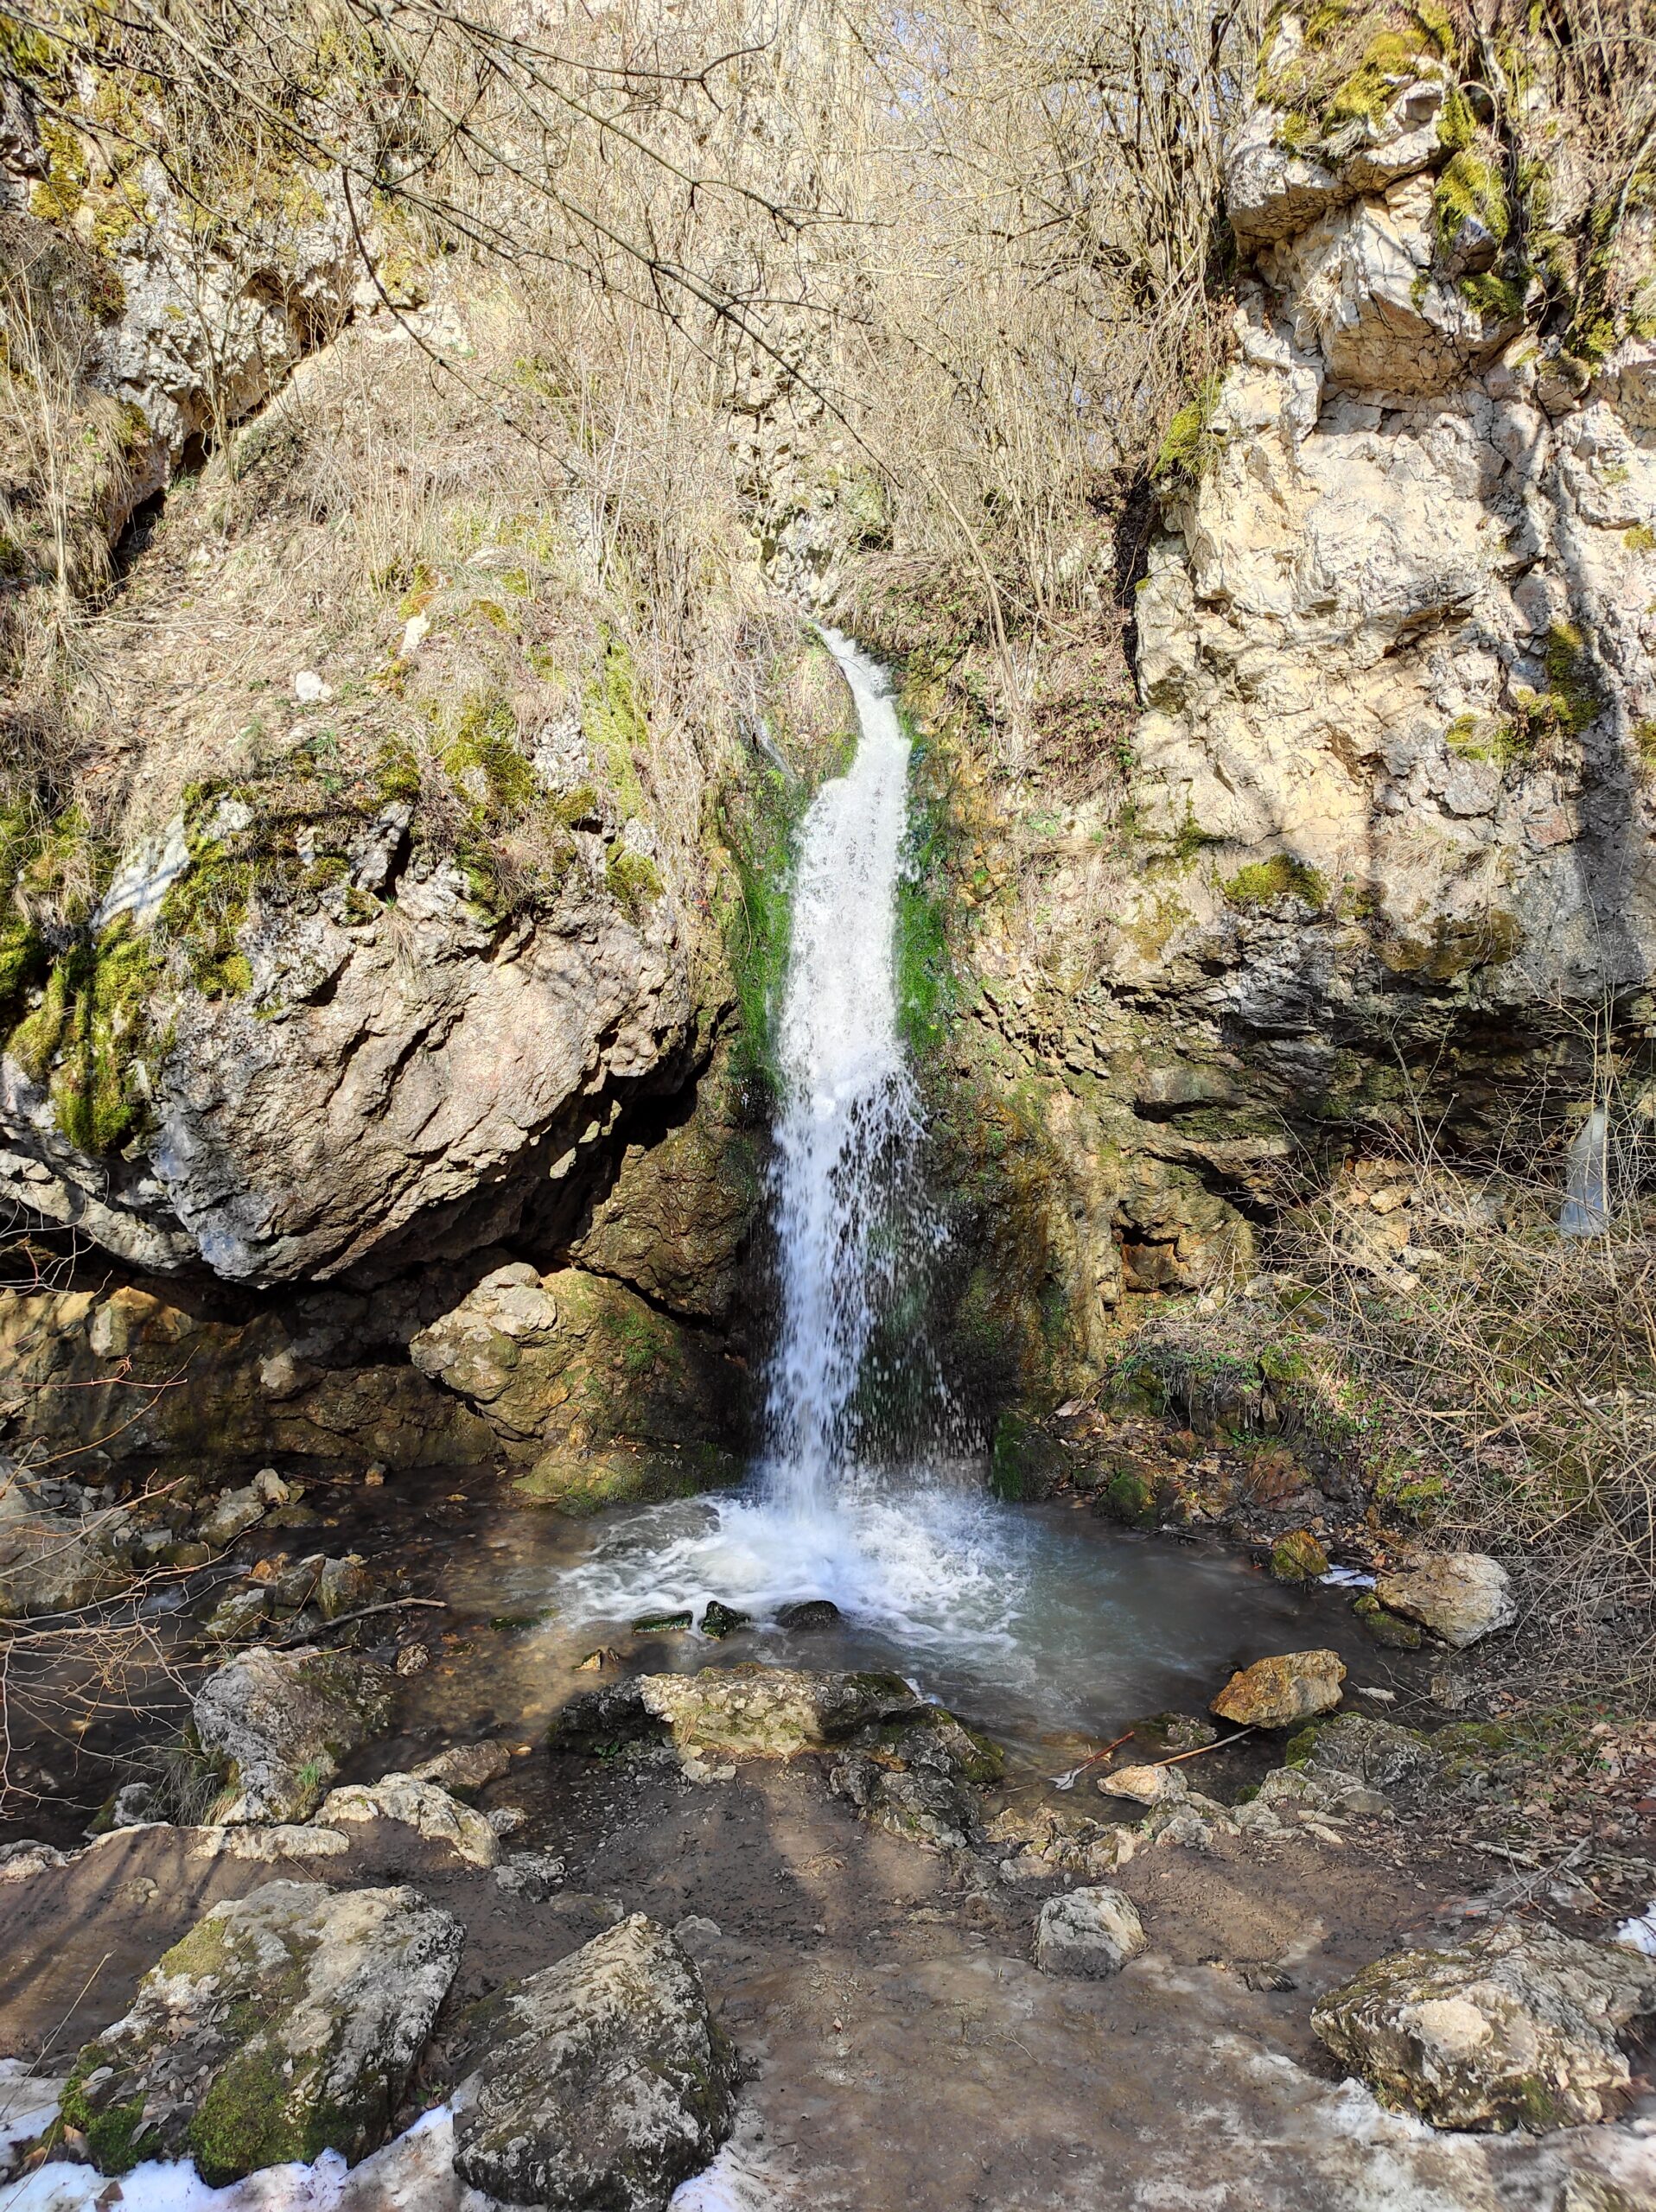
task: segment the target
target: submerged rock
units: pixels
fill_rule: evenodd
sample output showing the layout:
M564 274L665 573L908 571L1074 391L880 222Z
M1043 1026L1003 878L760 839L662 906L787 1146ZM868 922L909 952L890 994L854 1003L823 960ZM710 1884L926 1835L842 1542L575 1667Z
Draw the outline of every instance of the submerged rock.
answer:
M831 1628L838 1624L843 1617L837 1605L826 1599L816 1599L791 1603L780 1607L776 1615L776 1624L789 1632L812 1632Z
M1618 2034L1656 2010L1656 1963L1632 1952L1509 1923L1443 1951L1410 1951L1383 1959L1316 2003L1311 2025L1330 2050L1391 2101L1404 2103L1439 2127L1536 2131L1598 2121L1631 2077Z
M193 1726L202 1749L226 1762L226 1798L214 1811L220 1822L303 1821L315 1808L342 1756L384 1727L390 1713L390 1678L385 1670L354 1656L304 1648L284 1653L254 1646L209 1675L193 1701Z
M710 1754L774 1758L848 1745L859 1728L924 1711L922 1701L899 1675L874 1673L811 1673L753 1665L701 1670L692 1675L656 1675L635 1677L584 1694L572 1700L553 1726L552 1748L578 1751L627 1739L669 1738L682 1752L698 1758Z
M1338 1654L1327 1649L1268 1656L1234 1674L1211 1705L1210 1710L1239 1726L1280 1729L1328 1711L1338 1705L1347 1670Z
M1078 1889L1048 1901L1041 1908L1035 1937L1035 1962L1041 1973L1092 1980L1110 1976L1147 1948L1148 1941L1137 1908L1122 1891L1105 1886Z
M1374 1594L1379 1605L1392 1613L1416 1621L1449 1644L1461 1649L1517 1620L1517 1608L1506 1570L1492 1557L1473 1553L1444 1554L1379 1578Z
M145 2158L191 2156L207 2181L221 2185L257 2169L291 2160L309 2162L331 2148L353 2162L382 2142L458 1965L464 1936L459 1922L404 1887L336 1891L322 1884L277 1881L215 1907L143 1977L131 2012L80 2051L62 2103L65 2120L81 2133L100 2171L120 2175Z
M426 1840L449 1848L467 1863L484 1869L494 1866L500 1855L498 1833L486 1815L462 1803L445 1789L406 1773L392 1772L370 1785L355 1785L333 1790L324 1799L315 1816L322 1826L342 1828L383 1821L407 1826Z
M552 2206L563 2212L660 2212L678 2184L709 2164L732 2128L737 2069L735 2051L713 2022L698 1974L680 1944L664 1928L634 1914L560 1962L489 1999L464 2025L461 2066L469 2067L454 2095L455 2169L465 2182L509 2204Z
M1388 1649L1419 1649L1424 1634L1418 1626L1390 1611L1381 1605L1372 1591L1365 1591L1353 1602L1353 1614L1375 1642Z
M487 1740L471 1745L450 1746L411 1770L412 1777L462 1795L470 1795L504 1776L510 1770L510 1755L503 1745Z

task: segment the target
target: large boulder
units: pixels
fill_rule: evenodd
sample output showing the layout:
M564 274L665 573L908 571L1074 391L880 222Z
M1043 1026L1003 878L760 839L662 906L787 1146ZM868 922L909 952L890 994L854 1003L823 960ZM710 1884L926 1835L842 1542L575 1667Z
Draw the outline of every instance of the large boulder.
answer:
M1107 1886L1079 1889L1048 1900L1041 1908L1035 1936L1035 1962L1045 1974L1099 1980L1112 1974L1146 1948L1148 1942L1137 1910L1123 1891Z
M1656 1963L1631 1950L1582 1942L1546 1930L1510 1924L1485 1932L1446 1951L1409 1951L1380 1961L1315 2004L1311 2024L1326 2045L1390 2101L1407 2105L1436 2126L1533 2131L1598 2121L1629 2081L1629 2064L1617 2037L1656 2009Z
M404 1887L338 1892L320 1883L277 1881L214 1908L145 1975L131 2011L80 2052L62 2105L102 2172L119 2175L145 2158L189 2156L214 2185L283 2161L310 2161L329 2148L354 2161L382 2142L459 1963L464 1931L453 1917Z
M1342 1713L1319 1726L1304 1760L1305 1770L1321 1775L1350 1777L1380 1791L1431 1780L1442 1771L1443 1761L1427 1737L1392 1722L1358 1713Z
M455 2169L465 2182L509 2204L556 2208L556 2212L660 2212L678 2184L710 2162L732 2127L736 2056L712 2019L697 1969L672 1935L641 1916L634 1914L557 1964L498 1995L465 2024L462 2064L470 2066L453 2096Z
M393 1679L386 1670L350 1654L322 1652L308 1646L288 1653L256 1646L235 1656L206 1680L193 1701L193 1727L202 1751L226 1764L226 1792L213 1815L220 1823L302 1821L317 1807L343 1756L383 1728L389 1718Z
M704 1669L693 1675L659 1675L634 1677L573 1699L555 1724L552 1743L559 1750L583 1751L624 1738L668 1738L687 1757L791 1758L799 1752L846 1746L862 1728L920 1714L925 1704L899 1675L874 1673L819 1673L768 1668L754 1663L726 1669Z
M1493 1557L1475 1553L1453 1553L1424 1559L1379 1577L1374 1594L1384 1609L1417 1622L1453 1647L1464 1648L1516 1620L1517 1608L1506 1572Z
M1284 1728L1331 1710L1339 1703L1347 1669L1336 1652L1322 1649L1270 1656L1234 1673L1209 1707L1216 1714L1241 1726Z

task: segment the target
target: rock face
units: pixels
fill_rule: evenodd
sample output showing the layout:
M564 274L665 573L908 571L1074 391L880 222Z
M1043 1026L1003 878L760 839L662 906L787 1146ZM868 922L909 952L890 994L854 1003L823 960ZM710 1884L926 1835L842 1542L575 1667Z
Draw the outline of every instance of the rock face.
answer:
M1438 1556L1379 1578L1374 1593L1382 1607L1419 1623L1452 1646L1462 1649L1514 1622L1518 1614L1506 1572L1496 1560L1484 1554L1461 1553Z
M1169 820L1194 823L1220 842L1180 887L1180 913L1155 950L1128 918L1111 966L1259 1039L1260 1063L1292 1058L1303 1082L1338 1089L1326 1017L1337 1001L1343 1034L1355 1037L1400 990L1433 1005L1440 1020L1474 1007L1532 1007L1548 995L1644 981L1656 936L1649 868L1650 796L1634 734L1656 704L1656 661L1644 612L1656 587L1656 464L1644 428L1656 385L1656 346L1635 340L1573 389L1453 262L1435 194L1447 154L1432 119L1445 96L1441 69L1400 85L1385 138L1328 162L1277 142L1283 118L1256 114L1227 171L1228 205L1250 270L1236 321L1239 358L1220 387L1188 474L1169 480L1165 518L1138 601L1139 682L1147 710L1137 743ZM1367 918L1354 928L1341 911L1360 888ZM1274 1022L1293 1046L1274 1056L1264 1033Z
M1137 1910L1124 1893L1111 1887L1080 1888L1047 1901L1041 1910L1035 1941L1035 1961L1041 1972L1094 1980L1110 1976L1147 1948L1148 1942Z
M118 1256L162 1273L195 1262L232 1281L263 1284L392 1269L417 1249L422 1259L467 1252L513 1227L540 1176L600 1127L609 1100L672 1071L689 1033L691 1008L671 906L662 899L636 917L583 867L570 874L556 911L506 934L472 904L457 870L412 859L399 879L380 874L372 918L337 924L328 914L247 921L251 988L208 1000L187 993L173 1013L169 1050L150 1071L156 1132L129 1160L88 1156L62 1134L46 1069L0 1058L0 1187L29 1210L82 1230ZM201 867L222 847L224 836L203 838ZM377 899L397 890L394 926Z
M1332 2050L1389 2099L1405 2103L1436 2126L1541 2130L1599 2120L1629 2081L1629 2068L1617 2036L1656 2009L1656 1967L1634 1953L1509 1924L1443 1952L1414 1951L1384 1959L1316 2004L1312 2025Z
M577 1751L621 1738L667 1737L686 1756L787 1758L801 1751L846 1745L863 1728L915 1719L927 1710L901 1677L876 1674L816 1674L755 1665L704 1669L692 1675L662 1675L637 1677L578 1696L567 1706L554 1728L553 1748Z
M1234 1674L1209 1708L1222 1718L1244 1726L1282 1728L1332 1710L1339 1702L1347 1668L1333 1650L1321 1649L1271 1656Z
M36 1481L6 1464L0 1465L0 1617L58 1611L86 1605L115 1592L130 1577L131 1568L122 1540L131 1535L124 1516L108 1510L67 1510L51 1503Z
M198 1465L201 1453L379 1459L389 1465L469 1465L493 1456L494 1433L461 1401L402 1363L402 1347L422 1320L417 1293L373 1300L337 1291L303 1294L283 1309L251 1310L245 1319L221 1313L197 1294L151 1280L105 1288L10 1295L0 1303L0 1386L29 1403L30 1429L63 1448L89 1443L114 1461L178 1454Z
M220 2185L267 2164L313 2159L328 2148L355 2161L382 2141L458 1965L464 1936L457 1921L404 1888L337 1892L321 1884L278 1881L213 1908L141 1983L132 2010L80 2052L63 2103L66 2120L82 2131L101 2171L118 2175L148 2157L192 2157L207 2181Z
M572 1267L542 1274L524 1262L510 1262L488 1271L461 1302L413 1337L409 1351L417 1370L468 1401L514 1461L527 1466L522 1495L537 1503L579 1504L601 1502L607 1456L628 1452L698 1475L730 1427L730 1394L724 1362L704 1332L683 1327L624 1285Z
M254 1646L209 1675L193 1701L193 1726L202 1749L226 1763L226 1795L214 1814L220 1822L302 1821L315 1808L342 1756L382 1727L389 1715L392 1679L384 1669L354 1656L303 1649L285 1654Z
M636 1914L615 1926L564 1961L493 1999L466 2027L468 2070L454 2096L455 2169L466 2183L506 2203L557 2208L557 2212L660 2212L677 2185L710 2161L732 2126L736 2055L712 2021L697 1970L674 1937Z

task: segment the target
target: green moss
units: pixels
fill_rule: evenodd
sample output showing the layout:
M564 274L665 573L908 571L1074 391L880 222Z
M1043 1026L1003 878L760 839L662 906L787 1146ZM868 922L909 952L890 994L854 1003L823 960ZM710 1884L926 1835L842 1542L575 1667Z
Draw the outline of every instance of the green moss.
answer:
M949 830L947 807L928 793L929 749L926 740L912 731L910 820L898 885L895 925L895 976L899 1028L917 1059L930 1054L945 1041L959 996L950 950L948 861Z
M640 696L640 681L632 653L623 640L612 633L606 637L601 668L583 702L583 727L587 738L609 766L612 785L624 815L641 815L645 809L637 760L648 754L650 744L647 715Z
M1634 724L1630 734L1635 753L1642 767L1648 772L1656 770L1656 718L1646 717Z
M1432 200L1432 221L1440 250L1451 246L1467 221L1477 221L1498 243L1504 243L1511 231L1512 216L1503 178L1491 162L1468 147L1454 154L1438 176Z
M99 2109L89 2103L85 2094L84 2082L103 2062L103 2053L93 2045L80 2055L66 2086L59 2107L63 2123L84 2136L93 2161L100 2173L118 2177L131 2171L158 2146L156 2131L143 2125L146 2098L141 2094L125 2101Z
M1224 893L1232 904L1242 908L1266 906L1290 896L1318 912L1326 910L1330 901L1328 884L1320 872L1285 854L1277 854L1268 860L1246 865L1223 885Z
M1289 1768L1303 1768L1309 1761L1314 1751L1317 1738L1328 1723L1320 1719L1309 1723L1286 1740L1283 1764Z
M160 976L153 950L122 917L96 941L78 944L59 957L52 969L41 1004L12 1031L6 1050L33 1082L47 1087L60 1129L80 1150L95 1156L111 1153L136 1131L146 1109L138 1071L142 1053L150 1045L150 1001Z
M1419 1649L1423 1641L1423 1632L1418 1627L1386 1610L1372 1592L1365 1592L1353 1602L1353 1615L1377 1643L1386 1648Z
M330 2131L322 2115L302 2105L296 2115L292 2109L294 2086L267 2044L259 2039L233 2053L210 2085L189 2122L185 2141L204 2182L219 2188L261 2168L289 2162L309 2163L325 2148L352 2148L348 2137L344 2143L329 2142Z
M1212 454L1213 444L1210 428L1222 385L1222 378L1212 374L1204 379L1196 396L1175 413L1162 442L1152 472L1156 478L1193 483L1200 478Z
M1533 752L1533 739L1526 728L1512 719L1495 720L1468 714L1457 717L1444 732L1445 747L1466 759L1493 761L1505 770L1528 761Z
M1150 1478L1137 1470L1124 1469L1118 1471L1104 1487L1099 1502L1109 1516L1131 1528L1148 1529L1155 1526L1158 1518L1156 1491Z
M496 694L481 692L470 695L462 706L454 734L442 755L444 770L470 800L475 819L492 825L506 823L536 807L541 798L540 787L530 764L519 747L517 719L508 702Z
M1656 550L1656 530L1648 524L1638 524L1628 529L1623 533L1622 543L1627 549L1640 555Z
M412 748L404 740L387 740L380 748L374 768L375 783L382 804L417 804L422 793L420 766Z
M609 847L606 864L606 882L613 895L635 919L641 918L663 893L664 887L659 869L649 857L618 842Z
M1417 73L1422 46L1419 34L1396 30L1381 33L1371 41L1355 70L1331 93L1324 111L1326 127L1332 128L1351 121L1380 122L1401 86Z
M1291 1584L1316 1580L1328 1571L1329 1561L1323 1548L1309 1531L1300 1530L1287 1533L1273 1547L1271 1557L1271 1572L1277 1580Z

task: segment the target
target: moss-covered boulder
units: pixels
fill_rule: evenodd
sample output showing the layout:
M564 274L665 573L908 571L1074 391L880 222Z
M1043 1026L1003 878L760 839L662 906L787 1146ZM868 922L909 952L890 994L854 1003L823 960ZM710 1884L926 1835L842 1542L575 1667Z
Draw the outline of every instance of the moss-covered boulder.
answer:
M1631 2070L1618 2037L1656 2011L1656 1964L1633 1950L1581 1942L1541 1929L1509 1923L1444 1951L1409 1951L1381 1960L1316 2003L1311 2024L1328 2047L1389 2101L1408 2107L1436 2127L1542 2131L1600 2120L1628 2083Z
M947 1848L964 1849L978 1836L982 1821L977 1786L997 1782L1003 1770L1003 1757L997 1745L965 1726L940 1707L923 1707L914 1713L858 1731L852 1747L831 1772L831 1787L873 1824L901 1838Z
M353 2162L383 2142L459 1962L464 1936L459 1922L405 1887L338 1892L322 1884L278 1881L215 1907L144 1976L131 2011L80 2051L62 2102L64 2122L80 2133L100 2171L121 2175L145 2158L191 2157L207 2182L221 2185L258 2169L334 2150Z
M1418 1649L1424 1640L1420 1627L1386 1609L1372 1591L1365 1592L1353 1602L1353 1615L1373 1640L1387 1649Z
M1279 1580L1292 1584L1317 1580L1329 1571L1328 1555L1315 1535L1304 1529L1285 1533L1272 1547L1270 1563L1271 1574Z
M669 1739L687 1757L778 1758L847 1745L864 1729L920 1720L930 1711L900 1675L876 1673L819 1673L771 1668L755 1662L685 1675L640 1675L576 1697L566 1707L554 1729L551 1744L556 1751L588 1751L628 1740Z

